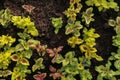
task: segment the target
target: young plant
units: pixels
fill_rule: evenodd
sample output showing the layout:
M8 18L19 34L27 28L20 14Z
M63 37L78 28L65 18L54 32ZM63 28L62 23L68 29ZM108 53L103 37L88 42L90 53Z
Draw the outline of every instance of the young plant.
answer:
M72 23L68 21L68 23L65 28L66 28L65 34L68 35L69 34L73 34L73 35L78 37L79 35L80 37L80 29L82 29L84 27L82 26L80 21L76 21Z
M117 53L112 52L110 58L109 56L109 61L114 61L114 67L118 70L120 70L120 49L118 49Z
M27 17L16 16L12 16L11 23L12 21L13 25L17 26L19 29L23 29L25 33L31 34L33 36L38 36L38 32L36 28L35 29L35 25L33 21L32 23L29 16L26 18Z
M14 54L14 48L10 48L6 50L5 50L2 52L0 52L0 69L7 69L9 65L11 60L10 57L13 52Z
M95 20L93 19L95 18L91 18L95 15L92 13L93 9L92 7L89 8L85 10L87 11L83 12L82 17L82 21L85 21L85 23L88 27L90 23L90 22Z
M5 47L3 48L7 47L5 48L10 47L11 47L11 46L16 40L16 39L11 37L11 36L6 35L2 35L1 37L0 35L0 48Z
M79 59L79 62L78 59L73 56L75 56L75 52L74 51L70 51L66 53L65 57L62 61L62 68L60 70L61 74L62 72L61 80L76 80L74 77L74 76L79 75L81 80L91 80L92 78L92 76L87 68L87 70L85 70L84 66L85 68L84 63L85 65L84 60Z
M113 27L114 27L114 31L115 30L117 34L120 33L120 17L119 16L115 19L117 20L111 19L109 19L108 24Z
M38 40L30 39L27 41L23 39L19 39L19 41L20 43L16 45L15 50L18 51L26 50L35 49L38 44L39 46L40 42Z
M12 71L8 70L0 70L0 77L6 77L12 74Z
M108 62L104 67L103 65L97 66L96 65L95 70L99 73L97 77L97 80L104 80L104 78L107 79L112 80L116 80L115 76L120 75L120 72L118 71L112 71L114 70L110 69L111 63L109 60Z
M73 48L75 48L75 46L83 43L83 40L75 36L71 36L73 37L70 37L67 41L69 45Z
M64 11L64 13L70 21L74 22L76 19L77 13L79 13L82 7L82 6L81 2L80 4L81 0L70 0L70 5L68 9ZM76 8L75 6L76 4Z
M105 0L87 0L85 3L89 6L94 6L95 5L98 9L100 11L106 11L107 9L111 9L109 8L116 10L114 11L119 11L119 7L117 3L115 2L113 1L115 0L107 0L109 1Z
M101 56L99 56L96 54L97 50L94 46L96 45L95 39L99 37L100 35L96 33L94 33L95 31L96 30L92 28L89 30L86 29L88 28L84 28L83 33L84 33L83 36L83 40L84 40L83 44L80 45L80 48L81 52L85 53L85 57L90 59L93 58L97 59L99 61L103 60Z
M4 28L8 27L9 24L11 20L12 15L9 9L8 8L4 10L1 10L0 13L0 23Z
M35 60L35 63L32 67L32 71L35 72L35 70L40 69L38 70L46 68L45 67L43 64L43 58L37 58L39 59Z
M3 35L1 36L0 37L0 69L7 69L9 65L11 60L10 59L11 54L15 52L14 48L12 47L11 47L14 42L15 42L15 38L13 38L10 36Z
M48 76L53 77L54 80L59 79L62 75L61 71L60 73L59 71L60 70L58 70L51 65L50 65L49 69L51 73L50 74L50 75Z
M55 28L54 32L56 33L54 34L58 34L60 28L62 28L62 26L63 22L61 17L59 18L51 18L53 27Z
M45 76L46 78L46 73L38 73L40 74L36 74L33 76L35 80L44 80Z
M62 51L63 46L59 46L58 48L48 49L47 48L47 53L48 53L51 58L52 56L52 63L59 63L57 64L61 63L61 62L63 58L61 57L63 56L58 53L61 51Z
M11 80L27 80L25 78L27 74L30 74L31 72L32 71L28 70L28 66L22 65L20 64L15 67L14 68L12 73Z
M115 46L119 48L120 48L120 34L116 34L118 35L112 37L113 41L113 46Z

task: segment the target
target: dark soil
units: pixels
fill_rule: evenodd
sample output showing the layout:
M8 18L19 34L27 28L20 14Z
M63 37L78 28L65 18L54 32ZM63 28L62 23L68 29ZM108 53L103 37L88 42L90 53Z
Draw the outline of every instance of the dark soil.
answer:
M36 28L38 29L39 33L39 37L36 37L36 39L40 40L42 44L47 44L49 48L52 48L60 46L64 46L62 53L63 54L71 50L73 50L76 52L76 56L80 56L81 54L77 46L75 49L69 48L71 47L67 45L67 40L70 35L66 36L64 27L62 28L57 35L55 34L54 33L54 29L52 26L50 19L52 17L62 17L63 19L63 26L65 26L67 23L67 19L65 15L64 16L63 11L67 9L69 5L69 0L0 0L0 9L6 8L10 8L10 9L14 15L28 16L28 14L21 6L24 4L29 4L34 6L35 8L30 15L31 19L35 22ZM113 28L108 25L107 22L109 18L115 18L119 15L120 17L120 12L117 12L117 13L112 10L109 10L105 12L101 12L101 14L95 7L94 12L95 16L94 17L95 21L91 23L90 27L94 27L95 28L97 33L100 34L100 38L97 39L96 43L97 43L96 47L98 51L97 54L103 57L105 61L99 62L94 59L90 60L92 61L92 64L90 68L90 72L92 73L93 79L94 80L96 80L97 74L97 72L93 69L95 69L94 67L98 65L105 64L112 51L116 51L116 48L112 46L112 36L115 35ZM17 35L18 30L11 24L9 28L5 29L4 29L0 27L0 35L4 34L8 34L14 36L12 37L16 37ZM44 64L49 66L51 64L50 59L46 54ZM31 73L33 74L28 74L26 80L34 80L33 77L33 75L36 73ZM37 58L38 54L34 54L30 61L32 65L33 63L34 65L33 58ZM49 75L49 72L48 67L46 67L44 71L48 73ZM48 75L45 80L53 80ZM120 1L118 0L116 0L119 5L120 7ZM58 67L61 65L55 65ZM7 78L6 80L11 80ZM84 7L83 10L85 9ZM79 20L79 15L78 18Z

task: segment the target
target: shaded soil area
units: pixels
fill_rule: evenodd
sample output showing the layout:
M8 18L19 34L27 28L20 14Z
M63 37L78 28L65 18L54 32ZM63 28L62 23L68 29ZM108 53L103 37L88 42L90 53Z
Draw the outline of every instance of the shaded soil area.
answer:
M65 15L63 13L69 6L69 0L0 0L0 9L10 8L10 9L14 15L18 15L25 16L31 15L30 16L33 22L35 22L36 28L38 29L39 33L39 37L36 37L36 39L41 41L42 44L47 44L49 48L52 48L60 46L64 46L63 51L60 53L64 55L67 52L73 50L76 52L76 56L80 56L81 55L81 51L80 53L78 46L74 49L67 45L67 39L71 36L69 35L65 35L65 26L67 23L67 19ZM96 29L96 33L100 34L100 38L97 39L96 43L97 43L96 47L98 51L97 54L103 57L105 61L99 62L94 59L90 60L92 61L92 64L90 68L90 71L93 77L93 80L96 80L97 74L98 73L94 70L95 68L95 66L103 64L103 66L106 62L112 51L116 51L116 48L112 46L112 36L116 34L115 33L112 27L110 27L107 23L109 22L107 22L109 18L115 18L119 15L120 17L120 12L117 12L117 13L112 10L109 10L105 12L98 12L98 11L94 6L94 17L95 21L91 23L90 27L94 27ZM51 23L50 17L62 17L63 19L63 26L60 30L58 34L54 34L54 29ZM19 30L11 24L9 28L5 29L0 27L0 35L4 34L8 34L14 37L17 37L17 33ZM34 6L36 8L31 12L33 13L29 14L21 7L23 4L29 4ZM50 59L47 54L44 59L44 64L49 66L51 64ZM37 58L38 54L34 54L31 59L30 62L31 65L35 64L33 58ZM33 76L36 72L29 75L29 73L26 80L33 80ZM42 72L47 72L49 75L49 70L47 66ZM45 80L53 80L48 75ZM119 5L120 7L120 1L118 0L116 0ZM84 11L86 9L86 5L85 6L82 10ZM60 65L54 65L59 68ZM7 78L6 80L11 80ZM81 15L81 14L82 13L78 14ZM79 20L79 15L78 18ZM78 78L77 80L79 80Z

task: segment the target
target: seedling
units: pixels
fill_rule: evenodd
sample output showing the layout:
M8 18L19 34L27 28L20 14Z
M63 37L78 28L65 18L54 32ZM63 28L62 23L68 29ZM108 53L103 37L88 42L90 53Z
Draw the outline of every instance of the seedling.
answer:
M1 10L0 13L0 23L4 28L8 27L9 24L11 20L12 15L9 9L8 8L4 10Z
M97 80L105 80L103 78L111 80L116 80L115 76L118 75L120 75L120 72L118 71L112 71L114 70L110 69L111 63L109 60L108 63L104 66L102 65L95 67L95 69L99 74L97 78Z
M54 32L56 33L54 34L58 34L60 28L62 28L62 26L63 22L61 17L59 18L51 18L53 27L55 28Z
M0 70L0 77L6 77L12 74L12 71L8 70Z
M113 1L115 0L108 0L110 1L104 0L87 0L86 3L88 6L94 6L95 5L98 9L100 11L106 11L106 10L111 8L115 10L115 11L119 11L119 7L117 3L115 2Z
M69 21L65 28L66 28L65 34L68 35L69 34L73 34L75 36L79 37L80 35L80 29L82 29L84 27L82 26L80 21L75 21L75 24L74 22L72 23Z
M90 22L95 20L93 19L95 18L91 18L95 15L92 13L93 9L92 7L89 8L85 10L87 11L83 12L82 17L82 21L85 21L85 23L88 27L90 23Z
M39 59L35 60L35 64L32 66L32 70L33 72L38 69L41 70L39 69L44 69L45 68L43 64L43 58L37 58Z
M111 19L109 19L108 24L113 27L114 27L114 29L118 35L120 32L120 17L119 16L115 19L117 20Z
M99 34L93 32L95 32L95 29L91 28L92 29L88 30L85 28L84 27L83 34L84 32L83 37L83 42L84 40L83 45L82 43L79 47L82 53L85 53L85 57L89 59L94 58L98 60L98 61L102 61L103 60L101 56L99 56L96 54L97 50L94 46L96 45L95 41L96 40L94 39L99 37Z
M77 37L73 36L71 37L70 37L67 41L69 45L73 48L75 48L75 46L83 43L83 40Z

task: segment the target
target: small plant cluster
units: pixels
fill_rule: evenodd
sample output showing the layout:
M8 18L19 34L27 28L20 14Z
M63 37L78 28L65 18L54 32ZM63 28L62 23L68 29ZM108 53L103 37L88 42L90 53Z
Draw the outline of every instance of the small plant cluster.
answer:
M114 29L116 33L115 37L114 35L113 38L113 46L115 46L119 49L117 49L117 53L113 52L112 51L111 55L108 60L107 64L105 66L101 65L96 67L96 70L99 74L97 78L97 79L102 80L105 78L106 79L113 80L117 80L115 76L116 76L120 75L120 42L119 44L120 39L120 35L119 30L120 32L119 27L120 17L119 16L115 19L117 20L110 19L108 22L109 25L114 27ZM116 70L111 69L111 68L112 62L113 64L116 69Z
M12 15L11 14L9 9L8 8L4 10L1 10L0 13L0 23L5 29L9 24L9 23L11 20Z
M38 31L35 26L34 22L32 22L30 16L26 17L22 16L15 16L11 14L9 9L1 10L0 13L0 23L3 27L4 28L8 28L10 24L17 28L21 32L17 32L17 38L14 38L8 34L9 35L1 35L0 38L0 77L4 78L10 76L12 80L27 80L26 77L29 74L33 74L33 78L36 80L45 80L47 76L48 76L54 80L77 80L76 76L80 78L80 80L92 80L93 77L90 71L91 61L91 59L95 58L97 62L98 61L102 61L103 59L97 52L96 43L96 39L100 37L100 36L93 27L91 27L90 23L96 20L93 18L94 14L94 12L93 14L94 9L93 7L89 7L84 11L82 13L82 7L84 7L82 4L82 0L70 0L68 9L63 12L63 13L67 18L67 22L65 26L65 35L69 37L66 41L71 48L72 49L66 52L67 53L62 52L66 46L59 45L58 47L50 48L46 45L42 45L41 41L35 39L35 37L38 37L39 35ZM116 53L112 52L110 57L105 65L96 66L95 69L98 73L97 80L102 80L106 79L111 80L117 80L116 76L120 75L120 17L117 17L116 20L112 19L109 20L108 24L113 27L116 33L116 34L113 38L113 45L117 47L118 49ZM111 8L117 11L118 11L118 7L117 3L112 0L86 0L85 3L89 6L97 6L99 11L104 11ZM55 28L54 31L55 35L60 34L59 31L63 26L63 19L62 17L56 18L50 18L50 19L53 26ZM24 9L31 14L35 7L31 5L22 5L23 10ZM48 57L50 61L50 65L45 65L44 61L47 60L46 55ZM34 58L34 63L33 66L30 61L30 60ZM50 69L47 71L51 73L44 72L46 68ZM12 64L14 64L12 69L8 67ZM114 64L115 70L111 68L112 64ZM78 48L78 53L73 49ZM32 56L36 54L37 56L35 58ZM77 57L76 54L81 54ZM59 68L55 66L58 64Z
M99 11L106 11L106 10L111 8L115 10L115 11L119 11L119 7L117 3L115 2L113 1L115 0L87 0L86 3L88 6L96 6L97 7Z
M24 29L24 32L31 34L33 36L38 36L38 32L36 28L35 27L34 22L31 22L30 17L25 18L27 17L16 16L12 16L12 20L11 21L13 24L14 25L18 27L20 29Z

